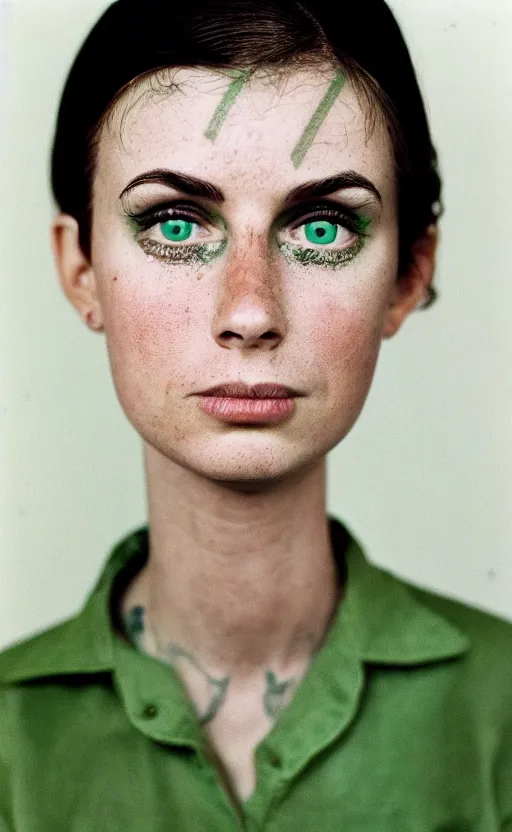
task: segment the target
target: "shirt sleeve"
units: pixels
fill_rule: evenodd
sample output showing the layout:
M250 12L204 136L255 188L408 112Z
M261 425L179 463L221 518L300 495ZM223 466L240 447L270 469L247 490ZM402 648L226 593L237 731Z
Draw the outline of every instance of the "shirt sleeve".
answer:
M5 693L0 690L0 832L12 832L13 828L12 821L12 806L10 792L10 757L11 737L8 729L5 697Z
M503 732L500 752L497 763L496 769L497 781L496 779L499 813L501 824L501 832L512 832L512 703L511 706L511 712L508 716L507 726Z

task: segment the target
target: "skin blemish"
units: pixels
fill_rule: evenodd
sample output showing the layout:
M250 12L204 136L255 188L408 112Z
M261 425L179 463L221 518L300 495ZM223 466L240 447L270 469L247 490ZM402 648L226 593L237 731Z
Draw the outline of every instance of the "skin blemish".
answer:
M299 167L314 140L317 133L336 100L338 95L345 83L345 77L343 72L340 67L337 72L326 93L306 127L299 141L293 151L291 157L295 168Z
M234 102L245 84L248 76L248 71L234 73L228 73L235 76L235 77L216 109L212 118L204 134L204 136L214 142L227 115Z

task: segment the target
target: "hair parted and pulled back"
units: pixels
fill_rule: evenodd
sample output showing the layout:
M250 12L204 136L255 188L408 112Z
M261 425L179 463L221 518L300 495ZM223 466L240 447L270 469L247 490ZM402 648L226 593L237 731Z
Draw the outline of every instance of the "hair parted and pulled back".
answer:
M441 182L423 100L411 59L398 24L384 0L368 0L363 4L350 0L196 0L182 6L158 0L146 0L143 13L140 0L118 0L105 11L87 36L68 74L59 107L51 160L51 181L54 198L60 210L77 218L81 247L86 257L91 258L92 193L98 146L103 128L127 90L136 91L151 75L153 93L165 87L163 70L181 67L224 71L245 69L249 76L262 68L270 70L332 66L341 67L359 95L363 95L365 110L371 122L382 118L389 131L394 150L399 209L400 255L400 276L406 272L413 245L431 225L436 224L441 214ZM437 294L432 286L425 308L433 303Z

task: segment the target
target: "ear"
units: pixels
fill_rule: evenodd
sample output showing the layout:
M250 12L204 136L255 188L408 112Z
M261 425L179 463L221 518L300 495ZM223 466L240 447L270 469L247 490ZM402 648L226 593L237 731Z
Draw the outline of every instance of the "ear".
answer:
M384 318L383 338L389 338L396 334L409 314L427 300L429 287L433 279L435 267L436 252L439 240L439 231L436 225L431 225L417 241L413 244L410 261L407 272L399 277L393 289L388 309Z
M103 322L101 308L98 298L95 276L91 263L84 255L79 242L79 228L77 220L69 214L59 213L51 224L51 245L62 289L69 300L82 317L87 326L95 331L103 330Z

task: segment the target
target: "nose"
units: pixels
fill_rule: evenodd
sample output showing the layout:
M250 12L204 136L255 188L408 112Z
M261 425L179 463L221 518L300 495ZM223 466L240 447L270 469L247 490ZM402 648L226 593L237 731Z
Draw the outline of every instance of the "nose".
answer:
M237 251L233 251L219 279L214 318L212 324L212 335L219 345L227 349L275 349L283 340L286 330L286 319L283 307L283 288L278 264L265 243L253 241L248 244L241 241Z

